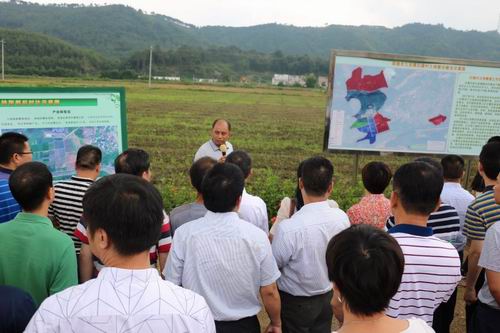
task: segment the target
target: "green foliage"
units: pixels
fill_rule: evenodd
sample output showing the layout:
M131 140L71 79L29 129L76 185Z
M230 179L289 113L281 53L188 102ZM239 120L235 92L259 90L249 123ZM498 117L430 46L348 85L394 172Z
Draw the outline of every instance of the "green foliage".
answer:
M317 79L315 75L308 75L306 78L306 87L308 88L312 88L316 87L317 83Z

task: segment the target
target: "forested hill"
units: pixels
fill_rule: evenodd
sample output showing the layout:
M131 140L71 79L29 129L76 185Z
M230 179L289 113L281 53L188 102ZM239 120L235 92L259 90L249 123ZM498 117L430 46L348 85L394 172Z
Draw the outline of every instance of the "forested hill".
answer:
M192 47L227 46L235 46L243 50L252 50L269 53L280 50L287 55L301 55L318 56L326 60L331 48L463 58L500 61L500 35L496 32L459 31L445 28L441 25L411 24L391 29L382 27L364 26L359 27L334 25L318 28L271 24L240 28L216 26L210 27L196 27L164 15L148 14L122 5L102 6L59 5L43 5L12 1L0 3L0 27L17 29L42 33L59 38L78 46L94 50L104 55L122 59L153 45L166 49L173 49L183 45Z
M51 37L39 34L0 28L0 39L6 40L5 51L5 71L10 74L29 75L67 76L96 75L111 65L101 56L92 51L87 50L76 47L64 41Z

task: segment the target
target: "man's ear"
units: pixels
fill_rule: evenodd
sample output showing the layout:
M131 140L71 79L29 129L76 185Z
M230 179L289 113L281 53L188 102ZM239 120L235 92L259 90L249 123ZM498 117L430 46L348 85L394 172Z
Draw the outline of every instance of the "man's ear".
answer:
M393 191L391 192L390 201L390 205L392 210L394 211L394 208L397 208L399 205L399 196L397 192Z
M49 201L51 203L52 203L55 197L55 191L53 187L52 188L51 186L47 192L46 197Z
M298 181L298 185L300 190L304 189L304 184L302 178L300 177Z

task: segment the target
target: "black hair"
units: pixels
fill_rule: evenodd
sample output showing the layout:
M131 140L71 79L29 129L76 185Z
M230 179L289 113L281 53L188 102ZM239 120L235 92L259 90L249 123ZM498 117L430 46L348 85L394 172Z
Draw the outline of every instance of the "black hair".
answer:
M218 118L213 121L212 126L211 128L213 129L217 123L217 122L222 121L226 123L229 131L231 131L231 123L227 120L222 118Z
M229 163L218 163L207 173L202 182L202 194L205 207L212 212L220 212L220 213L233 211L239 198L242 194L244 186L244 177L242 172L236 165Z
M102 158L102 152L98 147L90 145L84 145L78 150L76 160L76 167L79 168L92 170L96 168L101 162Z
M248 153L242 150L236 150L229 154L226 159L226 162L234 164L239 167L242 172L246 180L250 174L252 167L252 162L251 158Z
M28 212L33 211L40 207L44 201L48 193L49 189L53 187L53 177L46 165L40 162L27 162L15 169L9 177L9 186L13 197L19 204L23 210Z
M457 155L447 155L441 159L441 165L443 169L443 175L445 179L459 179L463 176L465 166L465 162L463 158Z
M500 142L491 142L484 145L479 156L479 160L482 166L484 172L486 176L490 179L496 179L500 171Z
M24 146L28 139L25 135L19 133L13 132L4 132L0 137L0 164L8 164L15 153L22 153L24 149Z
M334 169L332 163L327 159L323 157L318 156L304 160L301 170L301 177L304 187L305 192L309 195L314 196L322 196L327 192L329 187L332 183Z
M192 186L196 189L199 194L202 190L201 188L202 182L204 177L207 173L217 162L216 160L210 157L202 157L192 164L189 170L189 173Z
M362 172L362 179L364 186L370 193L375 194L379 194L383 193L389 184L392 177L392 173L389 167L385 163L379 162L370 162L363 167Z
M477 192L484 192L485 186L484 180L480 174L477 170L476 173L471 184L471 189ZM500 136L492 136L494 137L490 137L487 143L498 142L500 142Z
M408 163L401 166L394 175L393 182L393 191L396 192L405 211L408 213L423 215L430 215L435 209L438 204L444 181L442 176L442 172L428 163L419 161Z
M334 282L342 295L346 305L353 314L364 316L370 316L383 311L388 307L391 299L398 290L404 270L404 256L400 247L396 240L384 231L369 225L360 224L352 226L333 237L328 244L326 252L326 262L330 281Z
M145 151L141 149L135 148L130 148L118 155L114 162L115 168L115 173L124 173L138 176L142 176L142 174L150 169L150 161L149 154Z
M162 198L157 189L147 181L137 176L126 174L116 174L101 178L88 189L83 198L83 218L87 223L90 234L94 234L96 230L103 229L107 234L117 252L122 255L127 256L140 253L146 251L158 242L164 217Z
M300 162L297 171L297 185L295 191L295 198L296 210L298 211L304 206L304 202L301 190L300 189L298 184L298 180L301 176L302 174L302 170L303 162L304 161Z
M443 174L443 168L440 162L430 157L419 157L414 159L414 162L421 162L426 163L437 169L440 173L441 174Z

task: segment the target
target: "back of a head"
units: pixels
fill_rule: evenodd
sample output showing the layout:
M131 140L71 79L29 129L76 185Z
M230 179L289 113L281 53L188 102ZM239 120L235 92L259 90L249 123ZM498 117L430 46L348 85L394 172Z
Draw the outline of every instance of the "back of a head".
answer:
M135 148L131 148L126 150L116 157L114 164L115 166L115 173L122 173L129 174L137 176L142 176L143 173L148 171L150 167L150 161L149 154L145 151L141 149Z
M362 172L362 178L364 186L371 194L379 194L383 193L389 184L392 177L392 173L389 167L385 163L379 162L370 162L363 167Z
M430 157L420 157L414 159L414 162L421 162L426 163L435 168L439 171L442 176L443 172L443 168L440 162L440 161Z
M84 145L78 150L75 164L77 169L83 169L92 170L96 169L98 165L100 165L102 158L102 152L98 147L90 145Z
M441 161L441 165L443 170L443 175L445 179L451 179L456 180L461 178L464 172L465 163L462 157L455 155L448 155L443 157Z
M23 152L24 146L28 139L25 135L19 133L13 132L4 132L0 137L0 164L8 164L11 158L15 153L19 153Z
M352 226L333 237L328 244L326 255L329 279L334 282L344 299L345 304L352 313L361 316L370 316L383 311L387 308L391 299L396 293L400 285L404 269L404 256L400 247L396 240L385 232L372 226L360 224Z
M329 188L332 183L334 169L332 163L327 159L323 157L318 156L304 160L301 170L301 177L304 187L306 193L311 196L322 196L326 194Z
M419 215L430 215L435 209L438 204L444 181L442 176L442 172L428 163L419 161L407 163L401 166L394 175L393 182L393 191L396 192L405 211L408 213Z
M147 250L158 242L163 221L163 204L161 195L154 186L142 178L127 174L117 174L102 178L92 185L85 194L83 201L83 217L87 223L90 234L94 234L96 230L101 229L106 232L116 250L120 255L127 256L138 254Z
M481 152L479 156L479 160L482 166L484 172L486 176L490 179L495 180L500 172L500 142L490 142L483 146Z
M247 152L240 150L236 150L229 154L226 159L226 162L234 164L239 167L242 172L246 180L250 174L252 166L252 162L251 158Z
M217 162L216 160L210 157L202 157L192 164L189 171L190 178L192 186L196 189L199 194L202 190L201 188L203 179L207 173Z
M242 172L236 165L229 163L218 163L207 173L202 182L202 194L205 207L212 212L221 213L233 211L239 198L242 194L244 186L244 177Z
M20 166L13 171L9 179L9 187L14 198L19 204L24 211L30 212L40 208L40 207L46 198L49 190L53 185L53 177L46 165L40 162L29 162Z

